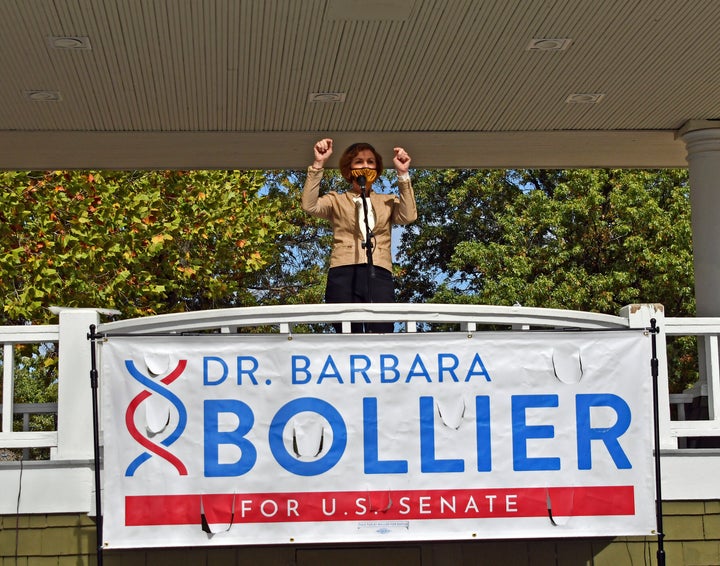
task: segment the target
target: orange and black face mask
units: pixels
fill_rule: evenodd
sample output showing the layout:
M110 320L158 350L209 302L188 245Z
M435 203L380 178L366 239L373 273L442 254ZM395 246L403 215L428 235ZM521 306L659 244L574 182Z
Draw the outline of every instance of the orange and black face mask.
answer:
M377 171L373 169L369 168L361 168L357 169L350 169L350 177L356 179L361 176L364 176L368 184L372 184L377 177Z

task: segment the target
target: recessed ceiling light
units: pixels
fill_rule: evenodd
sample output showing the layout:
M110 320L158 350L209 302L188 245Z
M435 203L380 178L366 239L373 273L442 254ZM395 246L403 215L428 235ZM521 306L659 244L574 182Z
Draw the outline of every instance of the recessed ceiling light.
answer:
M566 103L577 104L595 104L601 101L605 97L605 93L573 93L568 96L565 101Z
M50 47L55 49L84 50L90 50L91 48L89 37L83 36L52 36L47 38L48 43Z
M531 40L526 49L536 51L563 51L567 49L572 42L572 39L568 38L535 38Z
M314 93L310 93L308 98L308 102L319 102L323 103L336 102L345 102L346 93L342 92L316 92Z
M42 90L34 90L32 91L26 91L25 94L28 99L35 102L39 102L60 101L62 98L60 92L56 91Z

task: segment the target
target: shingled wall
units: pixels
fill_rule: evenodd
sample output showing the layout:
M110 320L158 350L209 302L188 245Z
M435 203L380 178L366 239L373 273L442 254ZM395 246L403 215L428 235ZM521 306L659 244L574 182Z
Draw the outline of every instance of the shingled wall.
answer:
M446 542L437 542L379 545L245 546L241 547L119 550L104 550L103 557L105 566L176 566L180 564L211 566L238 566L248 564L264 566L438 566L502 565L525 566L621 566L627 564L657 565L657 537L618 537L620 538ZM96 564L96 534L94 521L83 515L60 514L56 515L7 515L0 517L0 566L71 566ZM707 566L720 564L720 501L664 502L665 555L667 565Z

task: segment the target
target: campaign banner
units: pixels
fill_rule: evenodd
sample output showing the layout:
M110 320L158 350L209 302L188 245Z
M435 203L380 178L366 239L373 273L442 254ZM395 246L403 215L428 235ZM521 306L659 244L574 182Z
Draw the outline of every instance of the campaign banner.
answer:
M650 336L641 331L497 332L349 335L223 334L188 336L107 336L100 344L104 470L104 548L571 537L652 535L655 528L651 354Z

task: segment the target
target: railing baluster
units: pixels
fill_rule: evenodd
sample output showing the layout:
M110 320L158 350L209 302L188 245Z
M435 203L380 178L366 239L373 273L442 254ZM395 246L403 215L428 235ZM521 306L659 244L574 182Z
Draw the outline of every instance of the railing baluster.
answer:
M707 352L708 362L707 366L708 370L707 380L708 396L708 404L709 420L714 420L720 418L720 360L718 344L718 335L711 335L707 337Z
M2 426L0 430L3 432L12 432L14 396L14 349L12 343L5 343L3 346L3 391L2 404L3 408L2 417Z

